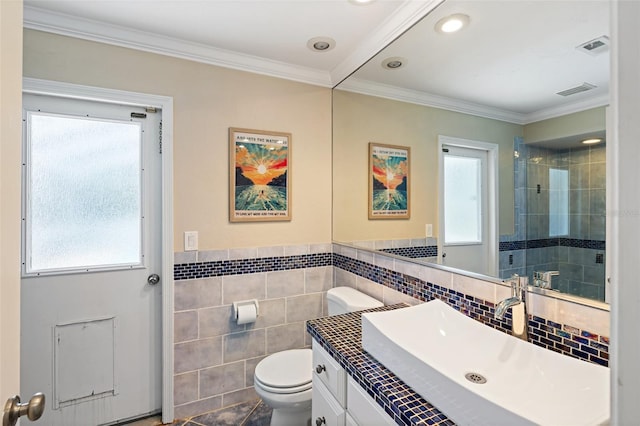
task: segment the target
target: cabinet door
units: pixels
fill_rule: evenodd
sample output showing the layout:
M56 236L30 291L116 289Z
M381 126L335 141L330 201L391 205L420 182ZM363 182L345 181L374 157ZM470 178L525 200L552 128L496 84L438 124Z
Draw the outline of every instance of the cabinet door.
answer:
M396 424L393 420L362 388L349 376L347 390L347 405L349 414L356 425L369 426L391 426Z
M318 379L324 383L329 391L330 391L342 406L346 406L346 372L335 359L314 340L313 343L313 357L314 379Z
M332 395L324 384L314 375L313 380L312 419L312 425L325 426L345 426L345 410Z

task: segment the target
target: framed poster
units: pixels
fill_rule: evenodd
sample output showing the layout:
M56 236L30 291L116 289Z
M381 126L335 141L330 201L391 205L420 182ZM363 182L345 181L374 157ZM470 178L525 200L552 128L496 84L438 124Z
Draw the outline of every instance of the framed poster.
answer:
M368 215L369 219L410 219L410 147L380 144L371 142L369 146L369 168Z
M291 133L286 133L235 128L229 128L230 150L230 189L229 216L231 222L266 221L291 221L291 184L290 180L291 170Z

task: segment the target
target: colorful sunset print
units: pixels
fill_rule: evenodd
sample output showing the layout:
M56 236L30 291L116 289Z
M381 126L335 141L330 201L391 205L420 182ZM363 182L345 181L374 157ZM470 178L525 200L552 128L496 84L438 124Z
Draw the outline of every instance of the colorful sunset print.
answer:
M287 137L239 132L233 132L234 145L235 184L232 190L234 194L232 217L250 220L271 220L281 218L288 218L288 193L289 146Z
M408 149L389 146L381 146L373 145L371 149L371 195L371 216L400 217L408 215L408 192L409 158Z
M253 185L269 185L273 180L286 173L287 169L287 147L285 146L236 142L236 168L240 168L243 176L252 181Z

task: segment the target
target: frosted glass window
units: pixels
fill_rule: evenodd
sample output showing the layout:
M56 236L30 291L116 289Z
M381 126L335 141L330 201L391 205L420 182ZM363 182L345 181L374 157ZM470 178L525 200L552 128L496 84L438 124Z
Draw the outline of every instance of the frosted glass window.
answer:
M105 267L141 265L142 218L141 205L142 192L141 165L141 125L135 122L122 122L36 113L30 113L28 119L28 169L26 215L26 272L82 270Z
M461 157L447 154L444 158L444 221L445 227L444 234L445 244L477 243L481 242L481 208L482 204L481 189L481 160L477 158Z
M569 170L550 168L549 171L549 234L551 237L558 236L565 236L569 235Z

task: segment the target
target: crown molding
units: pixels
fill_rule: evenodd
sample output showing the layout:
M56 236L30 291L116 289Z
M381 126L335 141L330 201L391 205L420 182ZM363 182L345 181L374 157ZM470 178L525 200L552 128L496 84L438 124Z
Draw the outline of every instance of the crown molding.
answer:
M201 44L164 36L85 18L81 18L36 7L25 5L24 10L23 24L25 28L36 30L139 50L223 67L326 87L333 87L340 82L412 26L444 0L429 0L423 1L405 0L403 4L371 33L362 38L364 42L342 62L329 72L217 48Z
M303 67L250 55L242 54L201 44L132 29L84 18L80 18L25 5L24 10L23 24L25 28L47 32L149 52L238 70L281 78L326 87L333 87L329 72Z
M431 107L487 118L518 124L525 124L525 116L522 114L478 104L418 91L405 89L379 83L351 78L341 84L336 89L411 103Z
M566 115L608 105L610 102L609 95L602 95L599 96L567 104L541 110L525 115L526 123L527 124Z
M431 94L353 78L344 81L351 74L445 0L427 0L423 1L407 0L402 5L368 36L363 38L364 42L346 59L330 72L290 64L212 47L201 44L118 26L84 18L81 18L24 5L24 27L31 29L149 52L193 61L325 87L334 87L340 83L338 89L448 110L523 125L610 104L607 95L524 114Z
M379 83L351 78L339 85L335 89L400 101L462 113L522 125L562 116L598 107L609 105L609 96L605 95L542 110L527 114L520 113L456 99Z
M339 84L348 77L360 67L409 29L445 0L424 0L420 1L410 0L406 0L402 5L373 31L365 37L363 37L363 41L353 53L331 71L331 80L335 85Z

